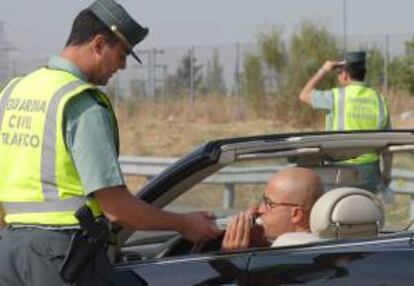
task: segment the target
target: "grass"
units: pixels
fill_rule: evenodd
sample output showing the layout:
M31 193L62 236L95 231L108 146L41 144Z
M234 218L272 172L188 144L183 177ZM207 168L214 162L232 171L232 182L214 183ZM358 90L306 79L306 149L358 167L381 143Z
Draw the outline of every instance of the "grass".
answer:
M395 198L395 202L391 204L386 204L385 207L386 219L386 223L385 228L390 229L402 229L406 227L410 222L409 215L410 217L410 196L396 195Z
M277 100L269 99L260 112L251 109L247 106L234 98L226 96L204 96L199 98L192 104L185 98L180 98L165 100L161 102L147 101L131 102L123 101L117 105L116 111L120 127L121 145L121 153L133 155L172 156L181 156L194 148L198 145L212 139L273 133L324 130L323 120L325 116L321 113L314 114L305 119L295 116L300 110L299 106L286 110L286 105L278 106ZM405 112L409 112L414 109L414 98L402 93L394 93L388 97L394 128L411 128L414 124L414 113L405 117L400 116Z

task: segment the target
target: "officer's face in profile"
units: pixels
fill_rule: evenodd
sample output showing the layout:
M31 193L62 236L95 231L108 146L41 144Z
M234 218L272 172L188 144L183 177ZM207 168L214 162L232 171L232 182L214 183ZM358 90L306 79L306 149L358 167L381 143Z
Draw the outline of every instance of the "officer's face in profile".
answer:
M95 53L96 63L94 71L93 77L90 81L98 85L106 85L110 78L120 69L124 69L126 66L126 60L128 53L129 55L128 49L120 40L114 44L108 43L103 37L100 41L99 38L95 46Z

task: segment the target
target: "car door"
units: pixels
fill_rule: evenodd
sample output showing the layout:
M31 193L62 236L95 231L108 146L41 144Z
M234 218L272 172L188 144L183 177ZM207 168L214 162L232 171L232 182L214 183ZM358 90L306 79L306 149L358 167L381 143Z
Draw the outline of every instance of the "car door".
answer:
M121 266L114 267L111 274L111 285L115 286L122 285L155 285L160 286L164 285L168 286L199 285L245 285L248 261L250 254L248 251L243 253L227 254L220 254L204 256L185 256L174 258L147 261Z
M318 246L305 248L301 247L277 250L273 249L256 253L251 259L247 285L341 285L413 285L414 275L412 271L412 264L414 260L414 250L410 241L406 237L392 242L388 241L358 243Z

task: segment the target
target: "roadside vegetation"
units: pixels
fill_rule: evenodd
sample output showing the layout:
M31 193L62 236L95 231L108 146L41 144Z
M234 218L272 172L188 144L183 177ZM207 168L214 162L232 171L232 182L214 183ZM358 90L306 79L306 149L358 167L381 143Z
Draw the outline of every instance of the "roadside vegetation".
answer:
M183 55L177 68L168 78L165 88L164 97L148 99L144 86L138 81L131 81L130 87L133 95L127 98L122 97L115 105L119 123L121 139L121 155L162 156L182 156L200 144L212 139L272 133L323 130L324 114L313 110L298 101L298 95L300 90L310 76L328 59L338 58L342 54L340 40L322 25L309 21L304 21L296 31L286 40L282 27L273 26L257 35L256 50L244 54L240 72L235 74L233 86L226 86L219 52L215 51L206 66L201 65L191 51ZM368 69L367 82L386 95L389 103L394 128L412 128L414 124L414 62L414 39L405 43L405 52L401 55L385 59L382 51L376 46L359 47L368 51L367 65ZM408 214L408 199L398 197L397 204L387 207L396 221L404 221L403 217ZM138 190L145 180L137 178L128 178L127 182L131 190ZM335 75L325 79L320 88L328 88L335 84ZM108 95L113 98L114 87L109 86ZM385 71L388 77L387 90L384 89ZM205 194L202 194L200 202L206 201ZM386 59L389 65L384 69Z

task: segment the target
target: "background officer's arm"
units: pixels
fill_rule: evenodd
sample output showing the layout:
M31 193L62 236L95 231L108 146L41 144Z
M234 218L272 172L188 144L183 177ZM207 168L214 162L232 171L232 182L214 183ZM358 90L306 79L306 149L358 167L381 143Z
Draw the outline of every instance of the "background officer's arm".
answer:
M181 214L164 211L146 203L132 195L124 186L104 188L93 193L100 206L104 214L110 221L128 229L139 230L171 230L179 232L188 240L194 242L204 241L213 239L222 233L211 221L214 215L206 212L201 212L186 214Z
M305 85L300 94L299 97L301 101L311 105L311 94L313 90L314 90L316 86L325 76L327 74L340 62L332 61L326 61L324 65L317 71Z

